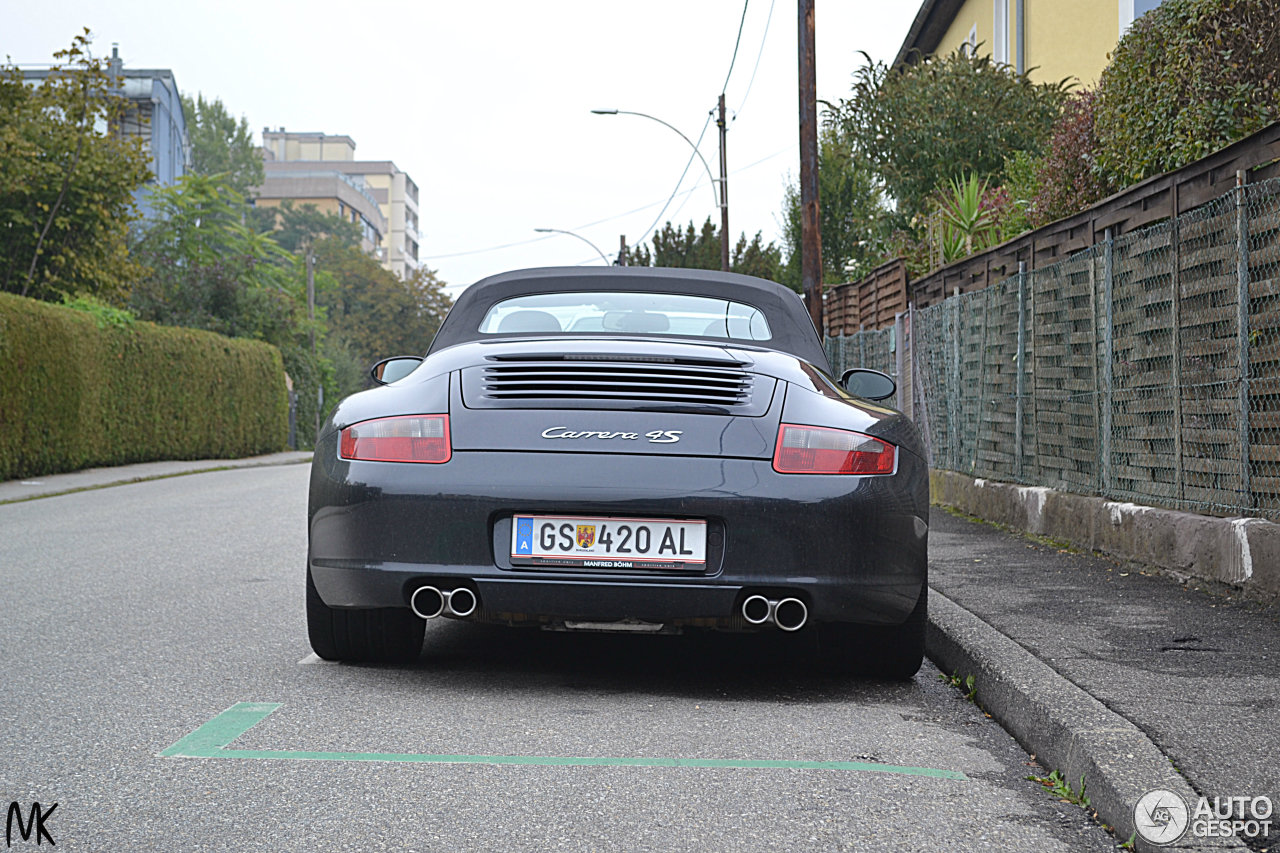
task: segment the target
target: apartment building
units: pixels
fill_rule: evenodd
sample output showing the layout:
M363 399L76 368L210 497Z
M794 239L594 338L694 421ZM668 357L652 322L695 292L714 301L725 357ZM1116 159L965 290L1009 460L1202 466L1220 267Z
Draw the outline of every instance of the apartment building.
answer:
M391 161L368 161L355 159L356 144L350 136L310 132L301 133L268 128L263 131L264 185L256 191L255 205L275 206L290 198L296 204L314 204L322 211L336 214L360 226L366 250L374 252L385 268L404 278L419 267L419 191L415 181Z
M125 98L129 104L114 129L126 135L141 138L144 150L150 159L151 178L135 192L135 201L144 216L151 217L153 210L148 199L151 187L172 185L185 174L190 166L190 146L180 94L172 69L126 69L117 45L113 45L108 67L112 92ZM37 85L54 73L51 67L22 67L21 72L24 80Z

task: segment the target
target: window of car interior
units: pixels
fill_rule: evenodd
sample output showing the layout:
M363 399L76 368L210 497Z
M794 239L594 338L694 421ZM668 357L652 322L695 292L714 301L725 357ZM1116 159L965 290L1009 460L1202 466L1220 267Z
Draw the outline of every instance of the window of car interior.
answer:
M480 323L479 332L483 334L576 333L632 335L656 334L660 335L723 338L754 341L771 340L769 324L761 310L744 303L710 297L684 294L641 292L559 292L523 295L498 302L490 308Z

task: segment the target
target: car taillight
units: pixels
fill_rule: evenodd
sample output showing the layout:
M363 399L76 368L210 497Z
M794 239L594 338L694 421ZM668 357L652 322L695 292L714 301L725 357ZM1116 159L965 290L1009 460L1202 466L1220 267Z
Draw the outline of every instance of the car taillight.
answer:
M781 424L773 461L773 468L780 473L875 475L892 474L896 466L896 447L879 439L856 432L822 427Z
M451 447L448 414L382 418L354 424L341 430L339 451L341 458L355 460L424 463L445 463L451 458Z

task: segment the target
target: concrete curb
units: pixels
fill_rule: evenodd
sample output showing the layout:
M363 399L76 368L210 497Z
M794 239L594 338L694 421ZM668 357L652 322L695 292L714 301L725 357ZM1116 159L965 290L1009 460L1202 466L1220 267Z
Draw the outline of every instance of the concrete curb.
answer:
M1184 576L1232 585L1249 594L1265 598L1280 596L1280 524L1256 518L1221 518L1118 502L1038 487L1027 487L980 479L949 471L931 472L932 500L987 520L1070 543L1077 547L1153 566Z
M1046 768L1059 771L1076 789L1082 776L1092 805L1103 822L1112 826L1122 842L1135 833L1134 810L1139 798L1155 788L1177 793L1192 807L1200 798L1154 743L1141 730L984 621L931 588L926 649L928 656L945 674L974 675L977 702ZM1145 853L1161 851L1246 850L1237 839L1194 839L1189 833L1173 846L1155 846L1136 836L1134 848Z
M74 472L0 483L0 505L15 503L97 489L186 475L234 469L277 466L309 462L312 458L312 452L293 451L238 459L219 459L162 461L114 467L86 469Z

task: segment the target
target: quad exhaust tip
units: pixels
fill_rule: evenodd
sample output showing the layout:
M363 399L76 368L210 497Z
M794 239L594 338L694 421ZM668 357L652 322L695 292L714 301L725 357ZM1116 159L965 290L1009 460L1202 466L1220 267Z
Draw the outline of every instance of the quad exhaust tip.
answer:
M772 600L756 593L744 599L741 610L743 618L750 624L757 625L772 623L782 630L790 632L798 631L806 624L808 616L807 606L799 598L789 597L778 600Z
M433 586L425 585L415 590L410 599L411 609L417 617L427 620L444 615L462 618L472 615L478 606L476 595L467 587L459 587L453 590L442 590Z
M778 602L774 608L773 617L775 623L781 630L791 632L800 630L806 624L808 615L807 606L799 598L785 598Z
M762 595L751 595L744 600L742 606L742 616L749 623L755 625L763 624L769 621L774 609L775 602L771 602Z
M469 616L477 609L477 599L475 595L469 588L459 587L446 594L445 603L446 610L449 615L461 618Z

